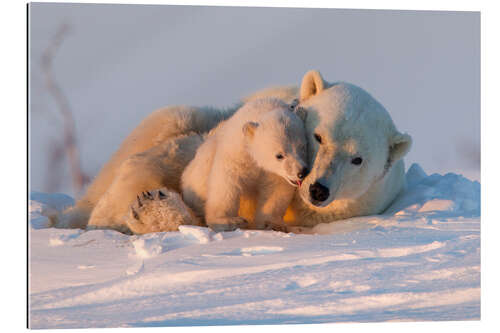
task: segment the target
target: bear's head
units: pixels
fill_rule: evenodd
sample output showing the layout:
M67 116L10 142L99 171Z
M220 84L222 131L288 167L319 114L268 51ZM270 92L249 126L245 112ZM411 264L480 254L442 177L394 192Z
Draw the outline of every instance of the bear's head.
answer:
M278 175L284 178L293 186L300 186L303 180L307 175L309 171L307 164L308 157L307 152L307 142L303 118L306 114L299 112L292 112L293 108L281 102L271 111L260 114L256 121L246 122L242 128L246 143L247 151L259 167L267 171ZM251 103L258 103L257 107L263 107L262 103L276 103L276 101L268 100L260 100Z
M406 155L413 141L409 135L400 133L396 128L390 116L383 106L364 90L354 85L340 82L332 84L325 82L318 71L309 71L303 78L300 90L300 106L306 110L307 117L305 122L308 144L309 163L311 170L299 191L301 197L306 203L316 207L326 207L336 200L355 200L368 191L371 186L385 177L393 164Z

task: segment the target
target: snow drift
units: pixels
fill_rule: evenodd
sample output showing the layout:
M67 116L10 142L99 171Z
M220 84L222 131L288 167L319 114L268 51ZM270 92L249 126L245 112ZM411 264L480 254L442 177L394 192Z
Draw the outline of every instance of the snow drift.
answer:
M406 174L408 188L382 215L353 218L316 226L311 234L288 234L271 231L238 230L233 232L215 233L204 227L182 226L178 232L160 233L137 236L127 236L111 230L67 230L50 228L50 215L73 203L71 198L62 194L31 193L29 230L30 262L29 311L31 328L61 328L264 324L432 320L470 320L480 318L480 184L456 174L428 175L415 163Z

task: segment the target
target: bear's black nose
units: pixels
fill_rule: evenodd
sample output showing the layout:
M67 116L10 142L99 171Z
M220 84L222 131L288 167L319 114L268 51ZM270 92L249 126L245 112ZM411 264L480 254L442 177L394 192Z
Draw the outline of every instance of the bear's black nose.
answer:
M298 178L302 180L303 179L307 176L309 172L308 168L304 167L297 175Z
M322 202L326 200L329 196L329 189L318 182L313 183L315 184L310 185L309 189L311 198L315 201Z

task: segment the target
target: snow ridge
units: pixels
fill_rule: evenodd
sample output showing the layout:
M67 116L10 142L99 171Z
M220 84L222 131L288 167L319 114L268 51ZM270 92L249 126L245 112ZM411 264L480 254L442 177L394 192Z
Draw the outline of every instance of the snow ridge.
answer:
M480 184L455 174L428 175L415 163L407 172L407 189L382 215L361 217L317 225L313 230L314 234L287 234L271 231L241 230L219 233L198 226L181 226L179 232L160 233L137 236L127 236L111 230L67 230L50 228L50 216L73 202L70 197L32 192L30 205L30 327L35 328L61 328L265 324L426 320L453 320L480 319Z

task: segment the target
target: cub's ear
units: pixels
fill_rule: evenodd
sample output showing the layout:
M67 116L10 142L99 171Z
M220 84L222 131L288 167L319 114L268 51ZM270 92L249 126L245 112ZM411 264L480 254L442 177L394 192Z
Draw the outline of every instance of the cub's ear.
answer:
M412 145L412 138L408 134L404 134L398 132L390 139L389 144L390 144L389 149L389 160L393 163L404 157L410 149Z
M248 122L246 123L245 123L242 129L243 132L245 137L252 138L253 138L255 131L259 125L258 123L254 122Z
M303 101L319 93L326 88L326 84L318 70L310 70L303 77L300 89L300 101Z

